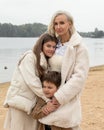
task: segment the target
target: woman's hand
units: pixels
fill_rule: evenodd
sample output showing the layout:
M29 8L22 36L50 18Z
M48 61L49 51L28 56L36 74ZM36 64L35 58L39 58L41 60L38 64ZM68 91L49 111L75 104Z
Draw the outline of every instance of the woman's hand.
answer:
M54 96L52 99L53 106L54 105L58 106L57 107L57 109L60 105L60 104Z

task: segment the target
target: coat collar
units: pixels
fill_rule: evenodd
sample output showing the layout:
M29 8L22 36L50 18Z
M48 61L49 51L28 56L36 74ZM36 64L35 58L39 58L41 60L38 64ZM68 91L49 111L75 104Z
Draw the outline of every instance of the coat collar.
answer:
M76 46L80 44L82 40L82 37L75 31L72 35L70 41L69 41L71 46Z
M74 46L72 47L79 45L81 43L82 39L82 38L77 32L76 30L72 35L69 41L64 44L64 46ZM57 47L63 46L62 45L60 41L59 39L59 43L57 45Z

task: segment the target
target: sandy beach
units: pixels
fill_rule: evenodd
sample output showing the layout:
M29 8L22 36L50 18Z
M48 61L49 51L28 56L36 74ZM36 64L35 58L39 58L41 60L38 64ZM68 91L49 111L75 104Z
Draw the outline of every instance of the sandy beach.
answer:
M96 67L90 68L89 75L88 73L88 78L86 82L85 87L83 91L81 100L82 102L82 113L83 117L82 124L81 123L82 130L104 130L104 66L100 66ZM10 83L1 83L0 86L0 130L4 130L3 127L3 125L7 109L5 108L3 108L3 104L8 87Z

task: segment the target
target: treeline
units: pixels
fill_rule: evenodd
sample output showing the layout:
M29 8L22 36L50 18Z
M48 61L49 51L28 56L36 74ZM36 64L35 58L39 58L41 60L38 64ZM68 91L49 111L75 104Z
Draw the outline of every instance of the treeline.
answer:
M16 26L18 25L12 25L11 23L7 23L1 24L0 22L0 37L37 37L39 36L47 30L47 25L45 25L40 23L26 24L20 25ZM100 30L97 29L99 28L95 28L94 32L79 32L81 36L86 37L96 38L100 38L104 37L104 31Z
M10 22L9 24L7 23L1 24L0 22L0 37L37 37L47 30L47 26L43 24L39 23L28 24L20 25L16 26L18 25L12 25Z
M104 36L104 31L100 30L97 29L99 28L95 28L94 32L86 32L88 33L84 32L79 32L81 36L85 37L98 38L103 38Z

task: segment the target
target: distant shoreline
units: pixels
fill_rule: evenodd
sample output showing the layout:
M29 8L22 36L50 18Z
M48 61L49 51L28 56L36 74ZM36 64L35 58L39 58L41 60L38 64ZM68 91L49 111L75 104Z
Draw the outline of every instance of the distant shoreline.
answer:
M90 71L95 71L104 69L104 65L97 65L99 66L94 66L90 67Z

